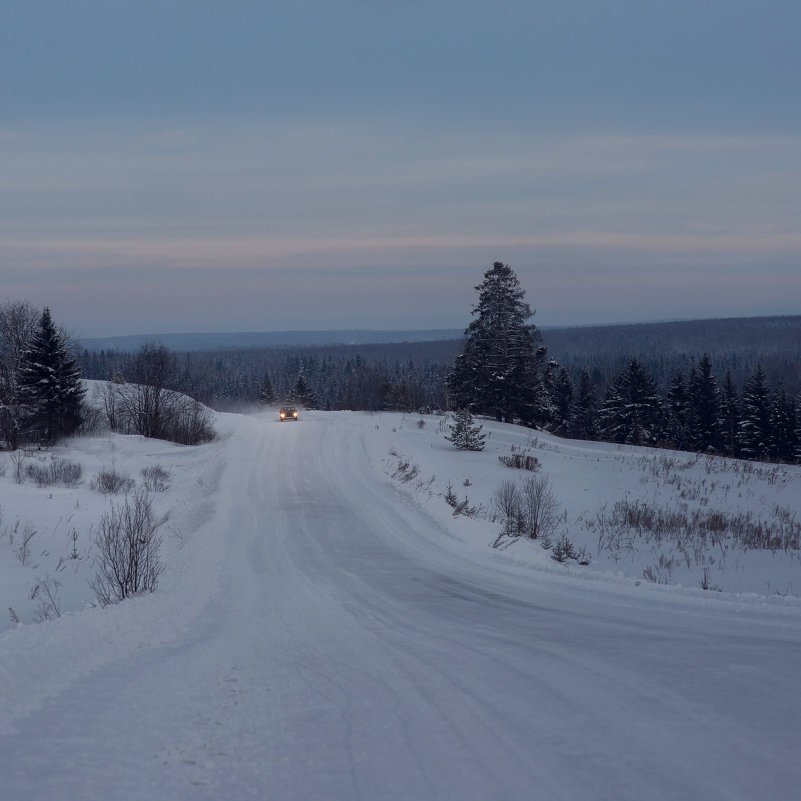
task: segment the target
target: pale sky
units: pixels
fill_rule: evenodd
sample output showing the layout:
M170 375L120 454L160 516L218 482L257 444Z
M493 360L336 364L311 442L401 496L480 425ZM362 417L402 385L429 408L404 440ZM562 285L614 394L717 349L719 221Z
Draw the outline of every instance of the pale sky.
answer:
M515 268L540 325L552 325L801 313L801 4L794 0L484 2L476 0L295 0L272 2L6 0L0 26L0 301L22 299L51 309L55 319L79 336L196 331L465 327L476 298L474 287L495 260Z

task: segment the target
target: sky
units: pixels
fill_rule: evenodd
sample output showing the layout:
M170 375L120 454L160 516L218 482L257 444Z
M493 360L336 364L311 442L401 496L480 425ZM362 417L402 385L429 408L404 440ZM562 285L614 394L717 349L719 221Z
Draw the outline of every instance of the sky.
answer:
M501 260L515 269L540 326L799 313L801 291L801 48L801 5L795 0L614 0L596 1L342 0L243 1L7 0L0 29L0 298L50 306L55 320L79 336L206 331L459 328L468 324L483 272Z

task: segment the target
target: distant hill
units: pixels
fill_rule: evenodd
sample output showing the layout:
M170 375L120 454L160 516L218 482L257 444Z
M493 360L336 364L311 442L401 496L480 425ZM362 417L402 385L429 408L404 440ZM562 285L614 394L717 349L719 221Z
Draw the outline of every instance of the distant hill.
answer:
M132 353L145 343L158 343L178 352L246 349L272 347L287 348L335 345L388 344L392 343L437 341L460 339L464 329L438 329L434 330L378 331L366 330L310 331L245 332L231 333L178 333L135 335L100 338L85 338L80 340L81 347L90 351L113 350Z

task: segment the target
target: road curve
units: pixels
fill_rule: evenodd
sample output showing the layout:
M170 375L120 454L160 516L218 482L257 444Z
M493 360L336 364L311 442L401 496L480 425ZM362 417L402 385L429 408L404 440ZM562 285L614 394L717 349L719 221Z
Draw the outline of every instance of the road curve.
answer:
M689 610L647 600L624 602L601 589L539 584L535 571L529 577L438 553L431 521L368 466L363 439L369 429L357 416L316 414L286 425L259 416L225 443L230 458L219 486L215 525L227 544L216 594L181 636L78 681L19 724L0 744L4 799L273 799L280 800L477 799L791 799L801 784L801 704L797 690L801 666L801 635L790 627L738 612Z

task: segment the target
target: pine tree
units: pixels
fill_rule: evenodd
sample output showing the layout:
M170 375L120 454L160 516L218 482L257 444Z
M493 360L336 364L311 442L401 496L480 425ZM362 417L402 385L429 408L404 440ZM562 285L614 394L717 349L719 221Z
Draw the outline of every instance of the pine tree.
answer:
M466 340L463 352L457 358L447 381L452 406L468 408L475 412L493 415L496 419L511 422L516 416L526 423L542 422L544 395L540 382L540 368L547 349L539 345L542 339L537 327L527 322L533 315L515 272L507 265L497 261L484 275L484 281L474 288L479 292L479 300L472 313L475 317L465 331Z
M801 463L801 396L799 396L796 401L796 416L795 437L796 447L794 455L794 461Z
M483 426L474 424L473 417L469 409L458 409L454 414L453 422L449 425L450 435L445 434L445 438L461 450L476 451L483 451L486 435L481 433Z
M771 427L770 456L775 459L786 462L794 461L797 446L796 437L796 423L797 411L794 398L788 396L783 386L771 394Z
M711 371L711 362L709 356L705 353L700 361L698 372L694 371L690 382L689 391L691 414L690 424L691 428L691 442L693 449L699 452L704 452L711 449L716 449L720 443L719 429L720 407L720 395L716 380Z
M52 321L49 309L45 308L40 319L38 328L29 347L24 353L19 373L19 391L24 409L27 436L53 443L58 437L72 434L82 421L81 404L85 393L76 359L70 354L65 335L56 328Z
M316 395L310 386L302 371L297 377L289 395L290 402L301 406L307 409L316 409L320 406Z
M579 381L579 385L575 397L571 411L571 418L570 435L575 438L589 440L594 440L598 435L598 403L594 384L587 370L582 370Z
M651 444L655 438L656 425L659 417L660 404L655 383L635 358L614 380L609 389L602 411L604 433L614 441L636 445Z
M720 410L720 428L724 452L731 457L736 457L739 453L739 435L740 411L737 391L731 371L727 371L723 389Z
M564 435L570 428L574 391L573 383L565 367L560 367L553 383L551 394L552 405L554 409L553 422L555 434Z
M688 449L690 441L690 420L691 414L688 395L687 385L685 381L683 372L679 370L672 379L667 392L667 399L666 420L664 438L673 443L678 449Z
M268 373L265 372L264 381L263 381L259 396L259 402L265 405L270 405L276 403L277 397Z
M746 380L743 392L740 428L741 454L747 458L752 459L761 459L769 455L771 444L771 438L770 399L766 376L759 364L753 374Z

